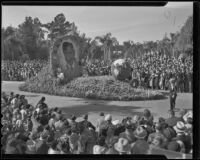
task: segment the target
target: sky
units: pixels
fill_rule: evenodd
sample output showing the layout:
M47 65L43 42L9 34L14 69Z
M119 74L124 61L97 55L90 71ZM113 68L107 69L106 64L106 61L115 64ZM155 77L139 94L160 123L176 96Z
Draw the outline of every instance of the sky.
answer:
M161 40L166 33L168 35L173 32L179 31L186 21L188 17L193 14L193 2L169 2L166 6L162 7L138 7L132 6L128 7L122 6L6 6L2 5L2 27L6 27L10 25L16 27L20 24L24 22L26 16L30 16L33 18L38 17L42 23L47 23L53 21L54 17L59 14L63 13L69 22L74 22L80 32L81 33L85 33L87 37L93 38L97 36L105 35L106 33L111 32L112 36L116 37L120 44L124 41L131 40L135 42L142 42L151 40L155 41L157 40Z

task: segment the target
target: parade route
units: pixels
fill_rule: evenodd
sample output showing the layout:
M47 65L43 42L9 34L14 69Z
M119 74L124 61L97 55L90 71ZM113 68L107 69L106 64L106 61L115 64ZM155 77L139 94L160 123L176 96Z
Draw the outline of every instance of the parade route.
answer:
M41 97L44 96L46 97L46 102L50 108L53 107L57 107L62 108L63 112L68 116L72 114L76 115L78 118L79 116L78 120L81 120L81 116L87 113L89 114L89 120L95 124L96 126L96 120L100 112L103 112L107 114L112 114L113 118L113 119L117 119L121 120L122 119L126 116L132 116L136 114L141 114L145 108L149 109L153 114L155 119L156 119L161 116L167 118L168 116L169 104L169 100L167 96L166 99L161 100L141 101L113 101L95 100L85 99L81 98L67 97L48 95L46 94L34 93L19 91L18 86L24 82L4 81L2 83L2 91L9 92L14 91L15 93L24 94L28 100L28 102L34 105L38 102ZM178 93L178 95L176 103L176 107L181 109L183 108L188 109L192 109L192 94L190 93Z

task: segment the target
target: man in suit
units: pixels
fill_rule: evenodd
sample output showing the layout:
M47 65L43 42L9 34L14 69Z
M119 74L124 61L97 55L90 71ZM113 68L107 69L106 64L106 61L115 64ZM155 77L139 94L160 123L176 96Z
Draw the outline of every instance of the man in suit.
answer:
M177 87L175 85L175 80L176 79L172 78L170 80L170 87L169 85L170 92L170 96L169 94L170 98L170 110L173 111L175 107L175 103L177 95Z

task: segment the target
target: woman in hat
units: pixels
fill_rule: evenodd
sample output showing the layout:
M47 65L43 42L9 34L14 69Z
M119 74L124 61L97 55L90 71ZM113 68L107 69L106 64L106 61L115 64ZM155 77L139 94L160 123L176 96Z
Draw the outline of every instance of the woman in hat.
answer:
M118 153L119 154L130 154L131 152L131 147L128 140L124 138L119 138L118 142L114 144L114 148Z

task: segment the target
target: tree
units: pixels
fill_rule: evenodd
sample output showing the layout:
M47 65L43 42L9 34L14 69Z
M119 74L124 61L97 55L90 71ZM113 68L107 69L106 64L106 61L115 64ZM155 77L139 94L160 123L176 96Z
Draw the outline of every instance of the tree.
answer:
M10 59L14 60L19 58L19 56L23 53L22 49L23 45L21 40L20 39L19 34L17 28L11 27L13 26L8 26L5 30L3 27L2 32L2 46L3 50L2 54L2 59Z
M104 61L107 63L111 61L111 48L116 45L119 44L116 38L114 36L113 38L111 33L107 33L106 35L100 36L95 37L95 39L101 43L101 49L103 50L104 54Z
M181 29L180 33L178 34L177 39L175 43L175 47L180 51L185 53L188 54L187 51L192 54L191 50L193 50L193 16L189 16L184 25Z
M66 19L63 13L61 13L57 15L54 19L55 20L51 22L46 24L42 24L42 26L49 30L48 38L49 38L53 41L55 38L66 35L72 32L74 33L75 32L76 34L77 28L74 24L75 23L71 23L68 21L66 21Z
M41 56L40 55L40 54L44 54L48 55L48 52L41 49L46 43L44 39L44 35L45 31L41 28L41 24L38 18L33 18L29 16L30 17L26 17L24 22L23 23L19 25L20 38L22 41L24 45L23 46L24 54L28 54L31 59L35 59ZM47 45L46 47L48 47Z
M125 58L129 58L127 57L132 56L133 59L133 55L130 53L132 53L132 49L133 41L129 40L130 41L124 41L123 44L124 48Z

